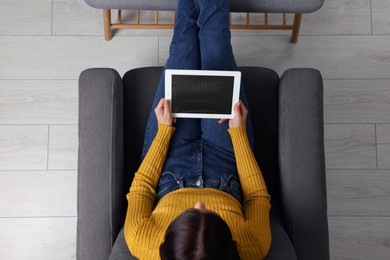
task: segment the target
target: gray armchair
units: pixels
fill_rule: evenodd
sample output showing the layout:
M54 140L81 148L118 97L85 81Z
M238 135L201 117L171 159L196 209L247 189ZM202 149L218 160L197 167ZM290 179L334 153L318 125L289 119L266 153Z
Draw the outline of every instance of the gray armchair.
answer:
M315 69L289 69L280 78L273 70L257 67L241 67L243 84L248 97L255 134L255 155L262 170L272 199L271 220L272 242L267 259L288 260L294 259L311 260L329 259L329 250L323 133L323 89L321 74ZM122 229L127 203L125 196L131 184L132 178L139 165L145 127L159 79L162 71L162 67L148 67L128 71L122 79L114 69L89 69L81 73L79 81L79 135L78 194L77 260L133 259L125 243Z

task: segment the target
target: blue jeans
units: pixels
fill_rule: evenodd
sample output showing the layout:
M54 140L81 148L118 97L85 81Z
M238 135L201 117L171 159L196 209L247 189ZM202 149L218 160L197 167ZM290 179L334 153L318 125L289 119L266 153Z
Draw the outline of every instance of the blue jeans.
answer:
M186 119L180 118L175 122L176 131L171 141L162 173L156 191L158 200L168 193L178 189L187 187L202 188L214 188L227 192L242 203L242 192L237 170L235 157L230 136L227 131L228 127L228 121L220 125L216 119ZM174 33L170 47L170 54L164 69L220 70L227 70L234 71L238 70L234 57L230 40L231 36L229 25L229 8L227 0L179 0L174 29ZM165 79L163 71L146 128L142 157L143 159L152 142L157 131L157 120L153 110L164 95ZM247 125L247 133L253 150L254 144L252 126L250 116L248 116ZM249 108L242 85L241 88L240 97L246 108Z

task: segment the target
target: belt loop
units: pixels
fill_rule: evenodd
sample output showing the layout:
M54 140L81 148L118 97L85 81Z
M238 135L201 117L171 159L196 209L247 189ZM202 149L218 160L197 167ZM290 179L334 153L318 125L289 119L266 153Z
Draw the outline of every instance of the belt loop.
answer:
M179 188L184 188L184 184L183 179L181 176L177 182L179 184Z
M220 178L220 187L218 189L223 191L226 186L227 182L226 183L225 178L221 177Z

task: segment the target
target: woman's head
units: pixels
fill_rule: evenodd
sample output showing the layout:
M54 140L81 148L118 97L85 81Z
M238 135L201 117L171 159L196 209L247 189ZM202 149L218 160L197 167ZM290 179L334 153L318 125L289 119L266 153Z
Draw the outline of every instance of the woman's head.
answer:
M220 259L227 260L240 259L238 254L237 247L232 238L231 232L227 224L215 213L206 209L202 202L198 202L194 209L187 210L176 218L167 229L165 236L164 242L160 247L160 256L163 260L168 259L172 260L176 259L197 260L216 260Z

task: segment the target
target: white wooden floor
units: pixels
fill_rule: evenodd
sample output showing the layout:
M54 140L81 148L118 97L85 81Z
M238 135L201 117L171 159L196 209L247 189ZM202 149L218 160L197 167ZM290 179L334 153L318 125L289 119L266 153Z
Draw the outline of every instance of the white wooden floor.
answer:
M167 56L168 46L171 36L171 30L138 30L118 32L110 43L103 40L101 11L90 8L81 0L0 0L0 259L75 259L76 223L76 195L78 100L77 78L82 70L92 67L114 67L122 74L132 68L151 65L163 65ZM254 65L272 68L281 74L286 68L299 67L311 67L319 69L323 74L325 85L325 132L331 255L333 259L390 259L390 0L326 0L323 8L316 13L304 16L299 44L289 44L289 36L284 32L246 31L234 31L232 41L235 54L239 65Z

